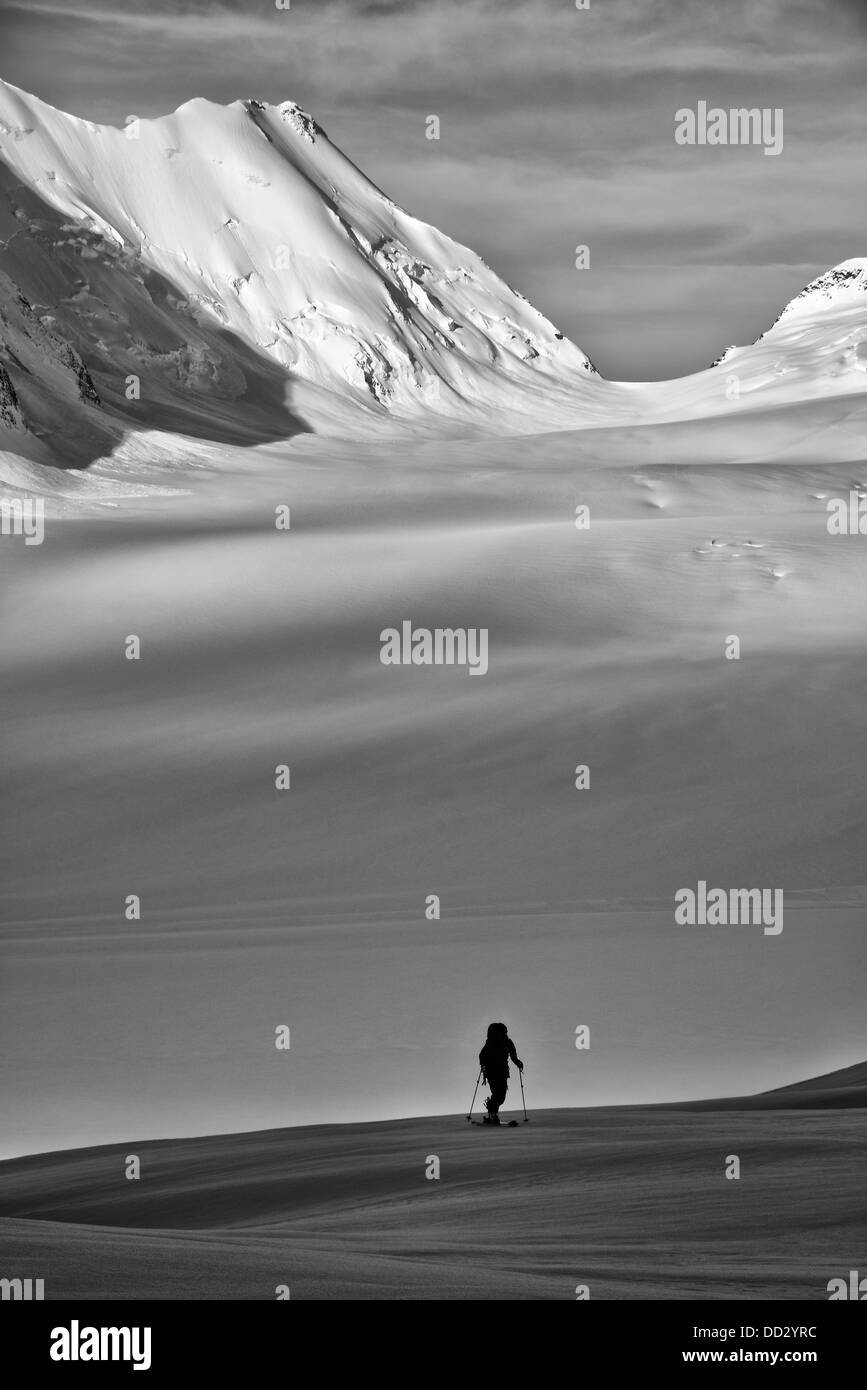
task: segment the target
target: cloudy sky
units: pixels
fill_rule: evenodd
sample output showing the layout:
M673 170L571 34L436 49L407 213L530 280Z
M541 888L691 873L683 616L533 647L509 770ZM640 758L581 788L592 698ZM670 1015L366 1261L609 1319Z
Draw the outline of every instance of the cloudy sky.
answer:
M291 9L278 10L273 0L150 0L145 7L109 0L2 0L3 78L74 114L121 125L127 115L162 115L196 95L224 103L244 96L297 101L314 114L336 144L397 201L475 249L592 356L605 376L638 379L678 375L703 367L729 343L750 341L768 326L784 303L820 270L867 250L863 221L867 144L864 139L863 78L867 20L865 0L732 0L714 6L690 0L594 0L586 11L565 0L291 0ZM784 148L780 157L766 157L757 147L687 148L674 143L674 112L701 100L711 105L783 108ZM441 140L425 139L426 116L440 116ZM590 269L575 269L577 245L590 247Z

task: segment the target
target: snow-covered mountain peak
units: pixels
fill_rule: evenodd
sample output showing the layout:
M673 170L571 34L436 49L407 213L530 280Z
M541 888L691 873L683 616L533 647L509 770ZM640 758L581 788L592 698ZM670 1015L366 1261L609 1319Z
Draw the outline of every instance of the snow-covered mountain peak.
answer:
M309 113L291 99L275 106L251 97L224 107L198 97L164 117L129 121L124 129L79 121L4 83L0 88L0 155L20 182L70 221L135 254L142 269L157 273L174 287L179 313L237 337L290 375L294 395L328 392L344 407L412 422L420 417L483 422L493 412L513 421L529 417L535 426L564 410L564 424L598 417L600 381L589 359L470 250L400 208L343 155Z
M812 314L826 309L867 308L867 257L855 257L842 262L819 275L786 305L776 322L803 313Z

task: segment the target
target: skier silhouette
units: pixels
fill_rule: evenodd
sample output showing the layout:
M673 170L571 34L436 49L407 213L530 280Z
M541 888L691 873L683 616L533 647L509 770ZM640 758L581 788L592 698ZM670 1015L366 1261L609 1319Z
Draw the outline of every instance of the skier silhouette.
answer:
M509 1073L509 1059L513 1061L519 1070L523 1071L523 1062L518 1058L513 1041L509 1038L506 1025L500 1022L495 1022L488 1025L486 1042L478 1055L485 1081L490 1088L491 1094L485 1103L489 1115L485 1123L500 1124L498 1112L506 1097Z

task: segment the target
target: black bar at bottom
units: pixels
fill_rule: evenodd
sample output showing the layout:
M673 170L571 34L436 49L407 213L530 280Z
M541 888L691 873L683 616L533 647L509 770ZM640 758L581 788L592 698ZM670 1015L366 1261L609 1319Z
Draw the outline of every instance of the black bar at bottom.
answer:
M498 1336L496 1310L488 1303L462 1314L440 1305L421 1316L405 1302L393 1302L381 1313L372 1302L286 1302L5 1302L0 1307L3 1365L17 1364L23 1376L38 1373L57 1380L107 1369L115 1376L128 1374L162 1384L181 1374L245 1377L252 1384L280 1370L307 1380L314 1369L331 1376L339 1364L386 1381L419 1376L429 1382L438 1365L453 1375L458 1361L484 1375L519 1368L528 1357L538 1370L558 1354L576 1374L638 1370L664 1373L674 1368L803 1365L826 1374L859 1366L865 1329L862 1310L832 1302L576 1302L564 1319L547 1316L539 1323L529 1309L506 1315Z

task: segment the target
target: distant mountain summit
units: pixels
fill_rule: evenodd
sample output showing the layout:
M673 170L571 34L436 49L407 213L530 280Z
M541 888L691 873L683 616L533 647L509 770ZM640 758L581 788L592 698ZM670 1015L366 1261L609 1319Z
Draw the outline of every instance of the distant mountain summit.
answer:
M754 343L743 347L729 346L711 366L742 370L748 391L767 390L769 385L787 378L798 397L805 398L833 394L852 394L867 391L867 258L851 258L822 273L789 301L768 329Z
M841 309L854 308L867 312L867 258L860 257L847 260L824 272L812 281L787 304L775 322L797 314L821 312L826 309Z
M813 320L827 309L852 318L851 312L867 316L867 258L853 258L843 262L819 275L789 301L771 325L755 342L759 344L773 335L777 325L783 323L787 330L793 319ZM728 362L731 354L745 350L731 345L713 362L713 367Z

